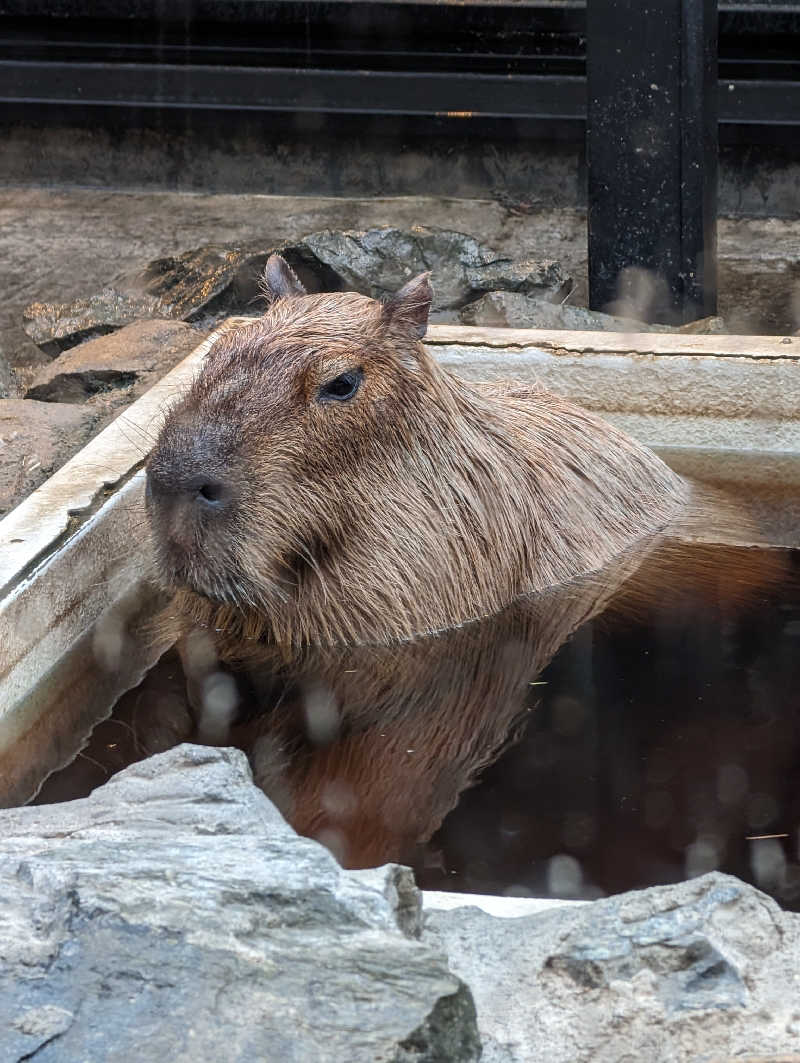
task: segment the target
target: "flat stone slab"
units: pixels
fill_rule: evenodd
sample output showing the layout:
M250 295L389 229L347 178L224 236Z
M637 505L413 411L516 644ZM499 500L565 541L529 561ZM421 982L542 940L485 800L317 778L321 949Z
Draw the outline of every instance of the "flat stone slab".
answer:
M54 402L81 402L94 395L118 388L133 389L134 393L154 382L198 346L204 335L181 321L154 319L132 323L111 334L85 342L56 357L52 362L38 370L25 398Z
M124 770L86 800L0 812L0 1059L11 1061L36 1058L37 1063L151 1061L349 1061L399 1063L478 1060L480 1053L471 994L449 971L443 954L419 940L419 896L409 872L394 866L368 872L344 872L324 847L295 835L252 781L244 755L234 750L182 746Z
M472 986L486 1063L529 1063L535 1059L555 1063L618 1063L622 1060L685 1063L757 1056L762 1062L800 1053L800 915L783 912L771 898L731 876L713 873L683 883L627 893L583 905L570 905L522 918L496 918L474 907L426 911L426 929L435 932L450 957L451 969Z
M48 477L88 440L98 419L97 410L74 404L60 404L56 406L48 403L19 399L0 399L0 517L25 497Z

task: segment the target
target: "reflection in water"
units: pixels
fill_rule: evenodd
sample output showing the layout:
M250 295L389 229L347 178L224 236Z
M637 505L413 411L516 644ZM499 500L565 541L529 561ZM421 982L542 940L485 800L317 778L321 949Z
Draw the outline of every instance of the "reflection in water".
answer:
M256 643L227 648L228 664L219 661L213 633L198 632L180 647L191 696L187 702L180 662L173 651L95 732L83 756L47 782L37 800L45 802L81 796L125 764L184 740L236 745L248 753L256 780L299 831L322 840L347 866L368 866L395 859L414 864L422 887L583 897L674 879L720 866L756 882L788 904L800 904L797 831L800 820L797 645L800 634L799 562L792 551L661 543L628 554L596 575L555 591L525 598L495 617L434 637L399 645L306 653L288 663Z

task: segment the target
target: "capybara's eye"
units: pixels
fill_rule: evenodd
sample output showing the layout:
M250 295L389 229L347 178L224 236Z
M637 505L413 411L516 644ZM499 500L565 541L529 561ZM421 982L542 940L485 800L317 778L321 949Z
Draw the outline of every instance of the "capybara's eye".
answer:
M320 401L346 401L352 398L358 390L363 378L363 370L359 369L350 370L321 385L319 392Z

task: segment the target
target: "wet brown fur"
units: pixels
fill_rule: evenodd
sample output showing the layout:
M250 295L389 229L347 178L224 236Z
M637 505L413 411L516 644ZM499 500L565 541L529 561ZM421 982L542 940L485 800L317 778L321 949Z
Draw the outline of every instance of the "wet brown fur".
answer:
M247 751L256 780L298 832L323 840L345 866L360 867L411 859L416 846L427 841L478 775L513 739L539 694L531 684L575 629L601 614L600 623L633 623L657 601L668 616L685 604L720 603L730 614L786 577L787 561L782 552L682 544L676 539L657 537L633 548L596 573L550 591L520 599L496 617L433 637L393 646L361 646L340 650L310 649L286 662L277 647L238 640L234 633L211 636L222 659L234 662L233 675L246 678L240 710L247 719L233 726L218 739ZM213 656L207 660L206 675L220 667ZM314 705L325 707L321 728ZM203 674L188 674L202 687Z
M220 337L187 397L170 413L149 467L156 476L195 460L223 470L235 488L236 507L218 526L180 524L179 517L154 516L154 537L162 574L176 591L173 615L184 616L186 628L198 623L289 647L393 642L444 629L498 612L521 594L556 586L601 567L634 543L664 527L687 511L691 490L650 451L594 415L539 388L478 386L443 371L417 339L426 318L431 291L422 277L385 305L355 293L282 295L261 319ZM320 384L352 368L364 368L363 384L351 402L322 404L317 399Z

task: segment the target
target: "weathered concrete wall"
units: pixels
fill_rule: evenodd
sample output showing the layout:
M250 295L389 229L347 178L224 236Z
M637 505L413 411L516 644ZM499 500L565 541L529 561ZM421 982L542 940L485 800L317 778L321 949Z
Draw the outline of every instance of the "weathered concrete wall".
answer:
M92 117L80 123L65 110L60 124L30 120L0 125L0 184L192 191L196 192L363 196L425 195L433 187L450 196L492 198L550 209L585 206L585 158L581 140L543 140L524 122L480 129L473 123L459 131L443 121L414 122L390 117L354 120L342 115L326 123L324 116L226 115L224 120L195 113L185 119L169 114L108 119ZM719 211L724 214L796 217L800 211L800 149L729 143L720 152Z

